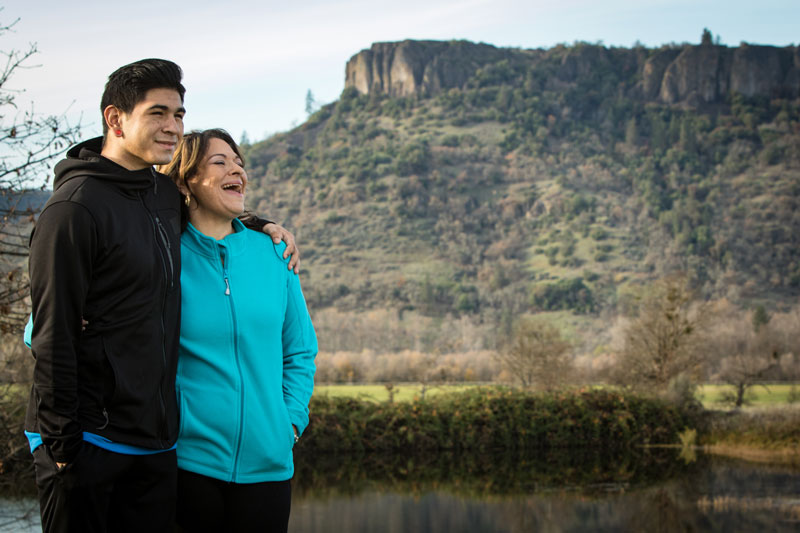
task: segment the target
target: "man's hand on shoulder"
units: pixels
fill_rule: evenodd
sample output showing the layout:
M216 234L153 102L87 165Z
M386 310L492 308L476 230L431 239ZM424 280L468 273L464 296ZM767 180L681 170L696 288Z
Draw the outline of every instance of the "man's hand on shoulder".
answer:
M274 243L277 244L282 240L286 243L286 249L283 255L284 258L291 256L287 269L293 270L297 275L299 272L299 251L296 245L293 234L281 226L274 223L269 223L263 226L262 230L272 238Z

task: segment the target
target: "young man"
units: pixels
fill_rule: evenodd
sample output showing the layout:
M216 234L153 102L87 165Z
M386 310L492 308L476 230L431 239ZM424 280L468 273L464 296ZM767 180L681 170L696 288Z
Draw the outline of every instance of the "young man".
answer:
M169 60L147 59L122 67L110 76L101 101L104 135L70 148L66 158L57 164L53 195L43 209L31 238L30 275L33 310L32 349L36 360L26 428L33 453L44 531L170 531L175 505L176 462L175 443L178 433L178 409L174 390L180 326L180 194L172 182L151 167L169 162L183 133L183 90L181 69ZM271 236L283 236L281 227L271 227ZM89 322L82 332L82 318Z

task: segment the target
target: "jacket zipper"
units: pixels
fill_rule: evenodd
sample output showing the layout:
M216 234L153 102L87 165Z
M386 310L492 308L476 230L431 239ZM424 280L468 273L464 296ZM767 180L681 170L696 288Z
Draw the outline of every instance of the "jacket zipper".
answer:
M174 266L171 256L169 240L157 216L147 206L144 200L144 193L140 192L139 196L141 204L150 218L157 249L162 263L162 267L170 288L173 288ZM162 376L166 375L167 371L166 342L166 329L164 319L167 297L167 288L165 284L162 296L162 306L160 316L161 334ZM163 376L158 388L159 398L159 405L161 413L161 444L162 448L168 439L168 432L166 406L164 398ZM157 176L152 169L154 196L157 192ZM164 258L165 252L169 259L169 262ZM164 249L158 246L159 239Z
M165 249L169 267L169 286L171 290L174 286L175 271L171 250L171 244L169 238L157 213L153 214L157 228L159 237ZM153 175L154 185L154 193L157 197L157 177L155 171L151 167L151 171Z
M172 258L171 249L169 238L164 228L158 215L154 214L159 236L166 250L166 255L168 260L169 270L169 286L170 290L174 288L174 263Z
M243 381L243 376L239 354L237 321L235 307L231 292L229 280L229 259L226 247L220 245L220 254L222 262L222 272L226 287L224 295L229 296L228 301L231 313L234 353L240 388L239 407L239 418L238 422L236 446L234 453L234 457L231 481L235 482L238 472L239 460L242 444L244 419L245 399L245 393Z

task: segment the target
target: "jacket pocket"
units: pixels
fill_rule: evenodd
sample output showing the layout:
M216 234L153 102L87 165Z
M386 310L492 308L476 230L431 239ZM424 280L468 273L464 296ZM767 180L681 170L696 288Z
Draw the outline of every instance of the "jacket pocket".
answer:
M103 406L105 411L109 405L113 404L113 400L116 394L118 378L118 371L108 350L105 339L101 337L103 356L104 376L103 385L104 389L103 396ZM106 422L107 420L107 411L106 413Z
M108 424L108 412L112 403L116 387L116 374L107 350L104 337L99 334L86 334L81 339L78 355L80 362L77 369L78 375L79 418L86 430L103 430Z
M291 421L291 418L289 414L288 409L285 409L287 421L288 421L289 431L290 445L290 449L292 449L296 443L294 426Z
M105 390L104 403L109 415L111 426L132 430L140 435L154 436L158 434L160 425L164 418L164 391L162 385L166 371L162 344L151 343L153 331L159 331L157 323L148 318L131 327L119 328L102 335L102 350L105 357L103 376ZM172 383L168 394L173 394Z
M230 391L217 388L207 383L199 384L182 381L178 384L180 408L180 431L178 441L178 461L189 461L195 464L201 464L218 471L226 472L232 469L239 438L238 427L241 415L238 404Z
M286 416L288 422L288 426L289 444L290 449L294 447L295 440L294 435L294 429L290 419L288 415L288 410Z

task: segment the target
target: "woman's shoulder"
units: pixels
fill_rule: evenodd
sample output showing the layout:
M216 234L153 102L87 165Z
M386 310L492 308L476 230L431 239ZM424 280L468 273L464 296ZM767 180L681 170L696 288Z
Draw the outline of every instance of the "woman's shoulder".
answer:
M285 242L281 241L279 243L275 244L270 236L262 232L250 229L246 229L248 240L261 251L266 253L271 257L273 257L282 263L288 264L290 258L284 258L283 255L287 246Z

